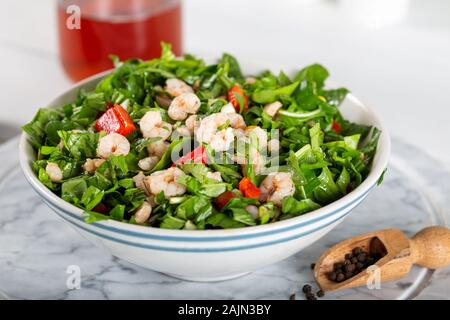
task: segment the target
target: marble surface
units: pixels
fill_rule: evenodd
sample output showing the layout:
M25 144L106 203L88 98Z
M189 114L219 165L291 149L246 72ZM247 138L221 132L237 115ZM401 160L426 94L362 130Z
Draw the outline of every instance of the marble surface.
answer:
M297 293L297 298L302 299L301 288L304 283L313 283L313 276L309 266L329 246L348 237L376 229L398 227L411 236L419 229L431 224L443 224L450 215L444 205L450 189L450 174L437 162L421 151L407 144L394 139L392 160L383 184L375 189L363 203L347 219L318 242L286 260L237 279L215 283L201 283L187 282L139 267L111 256L82 237L63 222L46 206L28 185L17 165L17 140L13 140L0 147L0 160L3 165L0 170L0 271L0 297L14 299L288 299L290 294ZM411 273L403 280L382 284L381 290L370 290L366 288L354 289L328 294L327 299L450 299L450 267L436 272L415 266ZM80 290L66 287L70 275L66 272L72 265L79 266L81 273Z

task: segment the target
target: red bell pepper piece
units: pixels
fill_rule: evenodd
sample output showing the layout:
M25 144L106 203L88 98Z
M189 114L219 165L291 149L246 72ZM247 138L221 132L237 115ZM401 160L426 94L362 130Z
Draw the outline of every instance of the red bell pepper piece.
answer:
M214 203L217 209L222 210L227 204L230 200L236 197L236 195L231 191L225 191L216 198L215 197Z
M205 148L201 144L200 146L196 148L192 151L185 155L181 157L176 161L173 163L172 167L176 166L178 164L182 164L187 162L191 162L201 164L206 164L207 160L207 157Z
M333 120L332 125L332 129L338 134L340 134L341 130L341 127L339 123L335 120Z
M237 84L235 84L228 92L228 99L232 104L236 110L236 112L241 113L245 111L247 109L248 105L248 98L244 93L243 89Z
M109 133L115 132L125 136L131 133L136 130L136 128L132 120L126 110L118 104L116 104L110 108L98 118L94 126L97 131L105 131Z
M249 178L248 177L244 177L239 183L239 189L246 199L247 198L254 198L259 199L260 193L261 195L261 190L253 184Z

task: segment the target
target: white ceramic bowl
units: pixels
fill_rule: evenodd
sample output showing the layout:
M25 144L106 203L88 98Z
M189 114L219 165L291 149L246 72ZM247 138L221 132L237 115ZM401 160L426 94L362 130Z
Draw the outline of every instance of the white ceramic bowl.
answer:
M362 202L376 185L378 180L387 166L390 150L390 140L386 129L374 111L364 105L352 95L348 95L341 107L343 115L353 121L377 126L382 132L370 174L363 183L346 196L326 206L312 212L290 219L270 224L236 229L192 231L188 230L169 230L128 224L110 220L87 224L82 219L82 210L62 200L43 185L33 173L30 163L35 157L35 153L23 133L20 142L20 163L26 178L45 203L57 213L63 220L96 245L103 247L113 255L143 267L158 271L178 278L195 281L219 281L233 278L289 257L318 240L343 220L358 204ZM91 90L108 72L104 72L82 81L49 103L49 107L62 105L75 99L77 90L81 88ZM246 69L249 74L258 72L258 68Z

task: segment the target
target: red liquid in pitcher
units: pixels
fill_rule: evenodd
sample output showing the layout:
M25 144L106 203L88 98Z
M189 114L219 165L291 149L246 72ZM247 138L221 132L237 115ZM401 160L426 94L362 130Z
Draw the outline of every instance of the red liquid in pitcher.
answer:
M98 72L112 68L112 63L109 57L110 54L115 54L122 60L133 58L149 59L159 57L161 51L160 46L161 41L171 43L173 51L178 55L182 53L181 42L181 2L177 0L91 0L78 2L81 10L80 29L68 29L65 23L71 14L66 13L66 7L75 1L66 2L62 1L58 7L59 41L61 58L64 69L71 79L77 81Z

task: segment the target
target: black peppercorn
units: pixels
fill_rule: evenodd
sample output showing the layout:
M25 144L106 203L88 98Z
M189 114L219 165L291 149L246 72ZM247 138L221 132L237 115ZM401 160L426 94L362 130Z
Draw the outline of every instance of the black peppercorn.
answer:
M359 253L357 257L358 261L363 262L365 262L367 257L366 254L362 253Z
M343 267L343 263L338 263L340 262L334 264L334 269L342 269Z
M333 271L333 272L328 273L328 279L331 281L336 281L337 274L335 274L337 273Z
M307 285L304 285L302 289L303 293L308 294L306 293L310 293L312 289L310 285L306 284Z
M316 294L317 296L318 297L323 297L325 294L323 290L319 290L319 292L318 290Z
M309 292L305 294L307 300L317 300L317 299L314 294L314 293Z
M355 264L350 264L345 266L345 271L348 272L353 272L355 269Z

